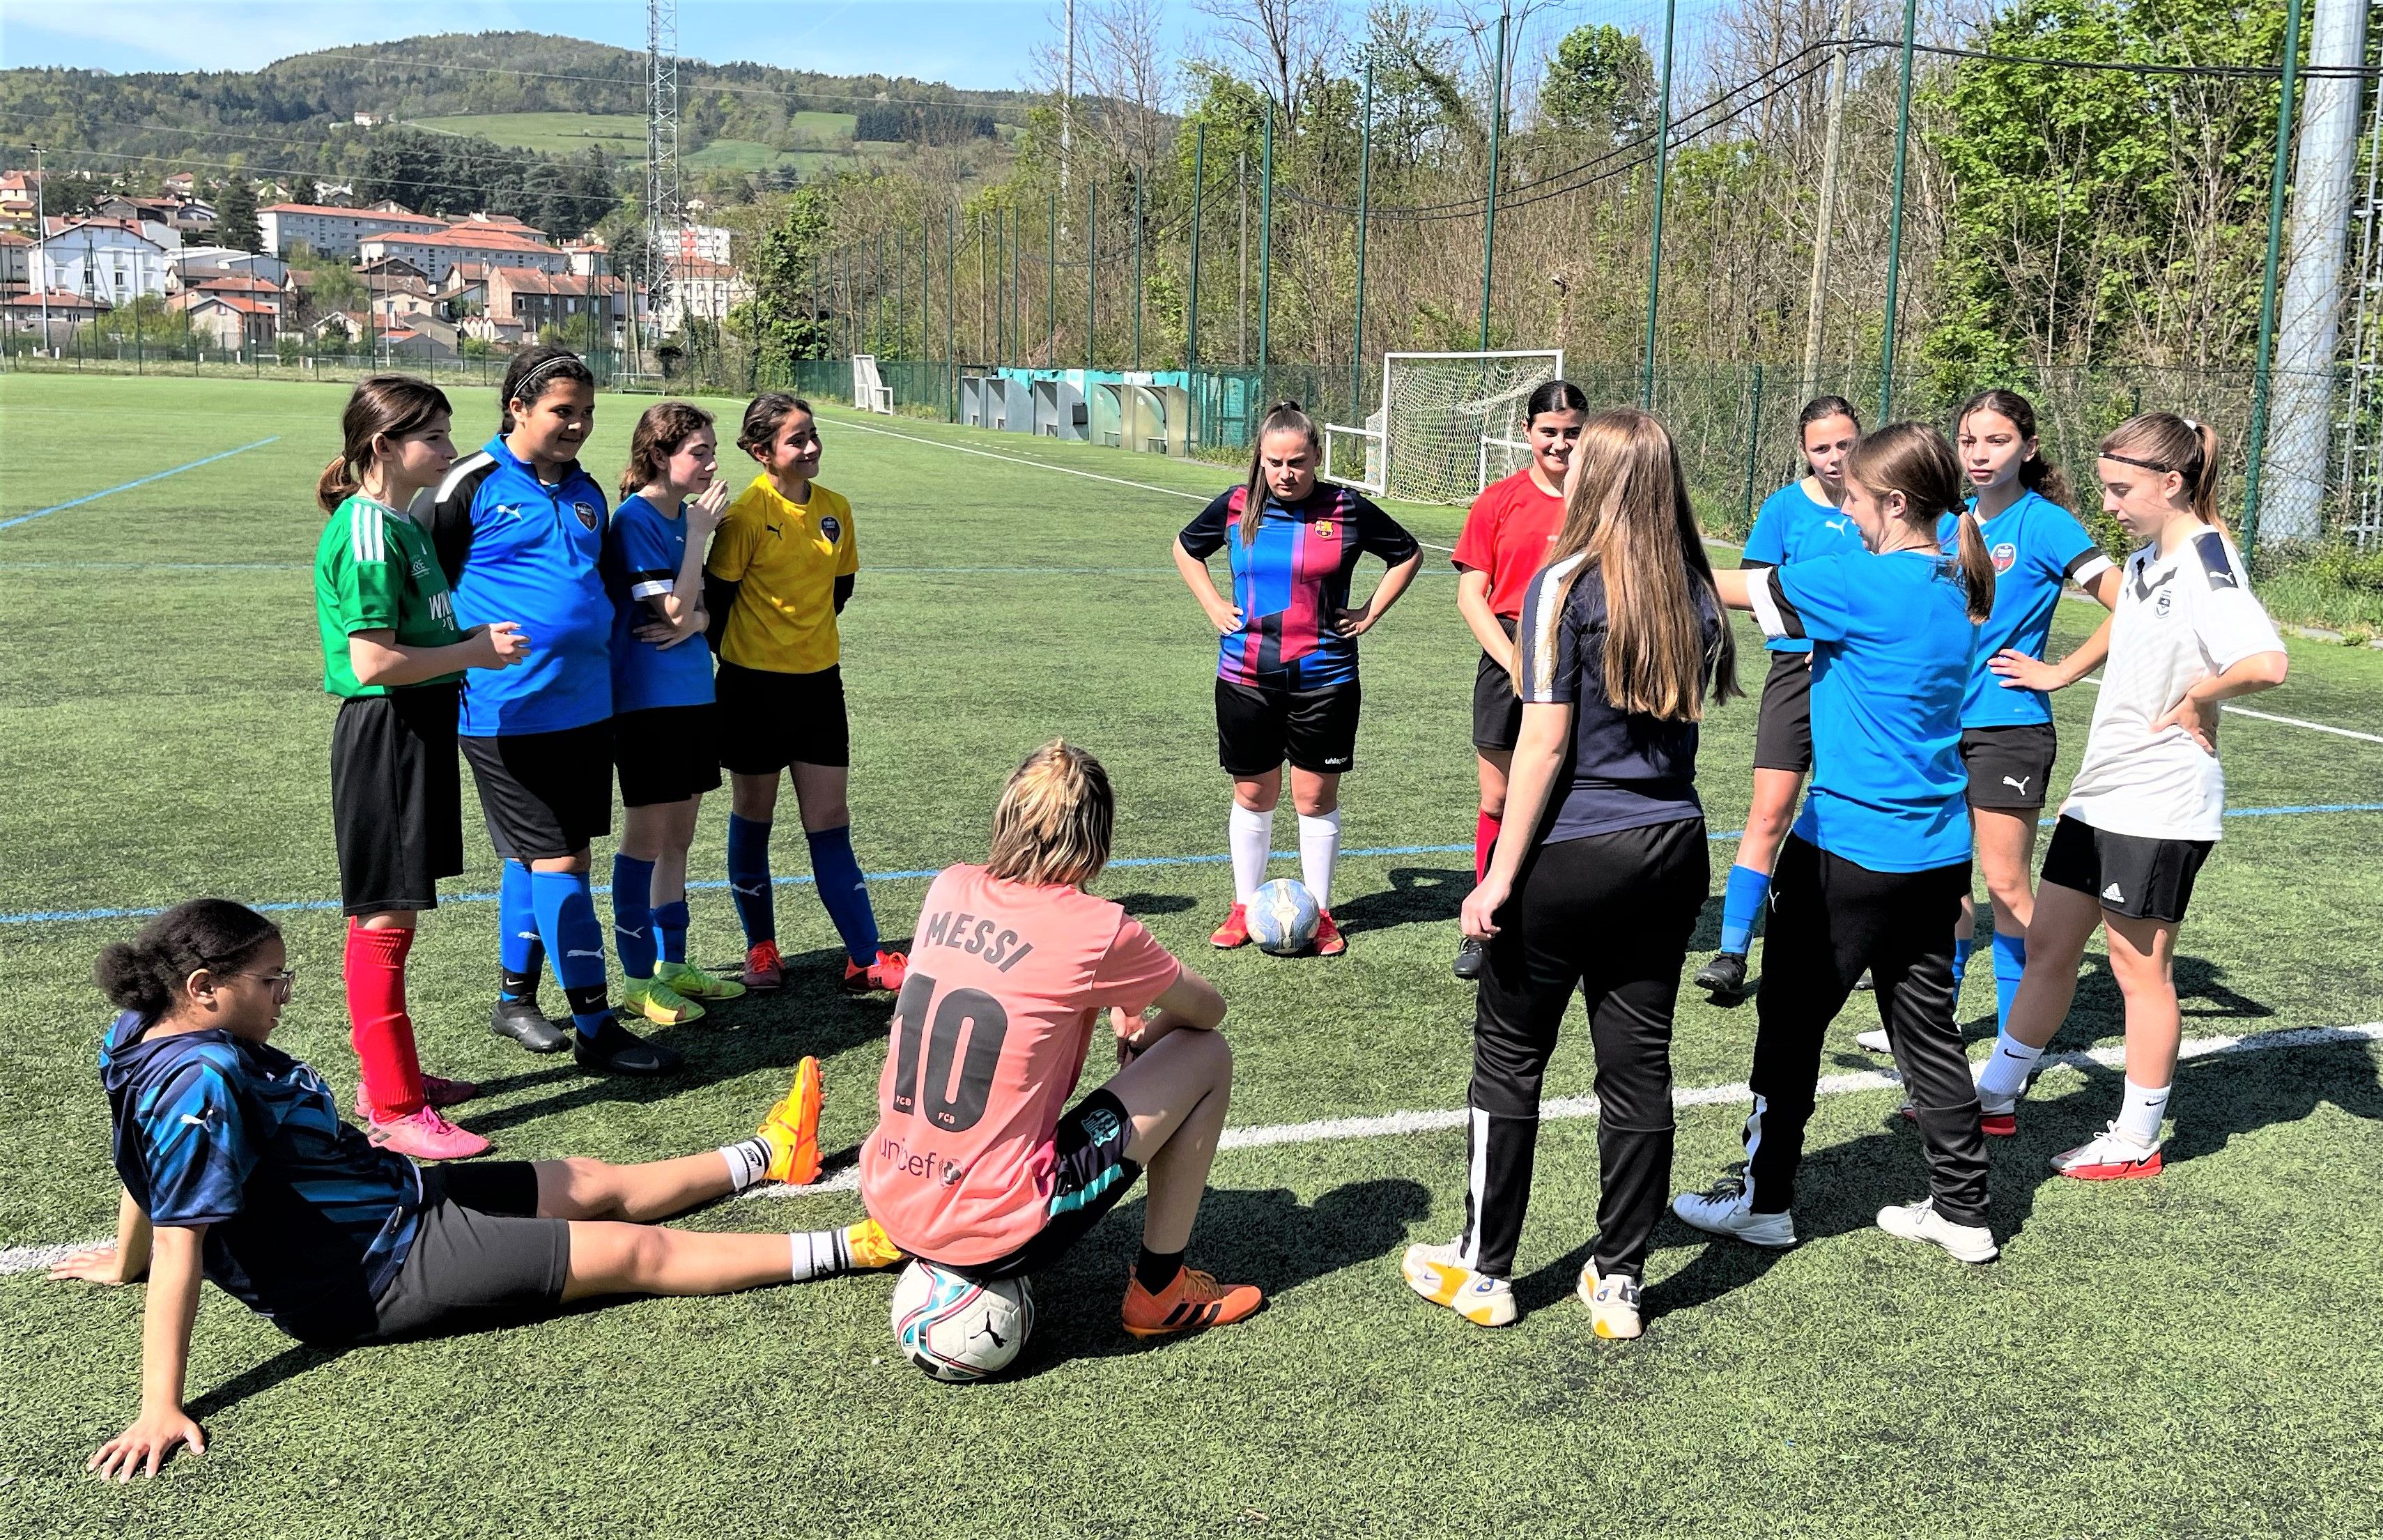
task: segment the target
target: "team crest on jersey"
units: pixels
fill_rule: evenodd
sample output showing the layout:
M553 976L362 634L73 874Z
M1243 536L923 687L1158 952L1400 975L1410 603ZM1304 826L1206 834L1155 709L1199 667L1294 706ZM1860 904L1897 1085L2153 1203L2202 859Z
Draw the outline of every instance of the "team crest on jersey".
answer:
M2017 555L2015 544L2008 542L1994 545L1990 553L1993 564L1998 574L2007 573L2015 563Z
M2175 590L2171 588L2164 588L2159 592L2155 604L2155 613L2156 617L2164 618L2171 612Z
M840 539L841 529L840 521L833 515L822 515L819 521L819 527L821 537L833 546Z
M573 504L574 512L585 530L592 532L598 528L598 513L594 507L583 501L577 501Z
M1328 539L1334 536L1335 521L1330 518L1325 518L1315 521L1314 531L1318 538Z

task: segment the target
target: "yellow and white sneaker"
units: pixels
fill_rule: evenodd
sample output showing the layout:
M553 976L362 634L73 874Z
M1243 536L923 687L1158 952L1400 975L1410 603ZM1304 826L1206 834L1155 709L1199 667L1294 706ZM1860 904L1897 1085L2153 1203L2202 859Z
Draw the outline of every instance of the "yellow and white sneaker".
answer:
M652 1024L662 1026L678 1026L699 1019L706 1014L702 1006L678 993L671 985L657 978L646 979L629 979L624 980L623 993L628 1006Z
M736 979L721 979L687 963L661 962L657 967L655 979L688 1000L706 1001L724 1001L739 998L747 992L746 986Z
M1607 1339L1634 1339L1641 1336L1643 1329L1639 1309L1639 1284L1624 1275L1602 1275L1592 1258L1580 1271L1575 1292L1590 1311L1595 1335Z
M1456 1244L1410 1246L1403 1255L1401 1272L1414 1292L1432 1302L1450 1309L1473 1324L1488 1328L1512 1324L1517 1313L1510 1281L1477 1273L1462 1263Z
M908 1254L894 1243L876 1219L870 1217L846 1227L843 1233L852 1265L856 1270L883 1270L899 1265L909 1260Z

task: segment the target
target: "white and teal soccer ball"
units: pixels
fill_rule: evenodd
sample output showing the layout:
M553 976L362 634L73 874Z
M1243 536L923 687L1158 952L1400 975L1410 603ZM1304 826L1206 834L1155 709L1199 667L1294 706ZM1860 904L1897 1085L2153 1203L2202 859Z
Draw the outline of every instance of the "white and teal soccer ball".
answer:
M1269 881L1258 888L1246 907L1246 919L1250 935L1262 951L1278 955L1292 955L1305 952L1315 943L1321 908L1311 892L1299 881L1283 879Z
M959 1383L981 1380L1002 1371L1016 1360L1033 1324L1033 1303L1029 1281L1022 1277L978 1282L924 1262L913 1261L904 1269L892 1299L891 1320L897 1345L915 1365L935 1379Z

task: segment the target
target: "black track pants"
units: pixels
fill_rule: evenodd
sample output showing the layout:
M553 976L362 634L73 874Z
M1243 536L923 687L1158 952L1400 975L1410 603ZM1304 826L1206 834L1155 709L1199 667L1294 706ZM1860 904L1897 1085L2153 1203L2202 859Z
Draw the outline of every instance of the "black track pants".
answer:
M1947 1219L1964 1225L1986 1224L1987 1166L1977 1098L1956 1016L1951 956L1962 898L1971 884L1968 861L1909 874L1871 871L1790 836L1774 869L1750 1086L1755 1101L1745 1133L1750 1207L1759 1213L1788 1211L1807 1125L1814 1104L1824 1035L1866 967L1873 975L1877 1004L1924 1143L1935 1208Z
M1669 1050L1681 967L1710 878L1705 822L1699 818L1546 844L1535 852L1499 918L1478 998L1472 1081L1466 1222L1459 1245L1466 1264L1491 1276L1510 1276L1528 1200L1544 1073L1572 991L1579 988L1587 1006L1595 1057L1601 1182L1596 1259L1600 1271L1640 1277L1650 1236L1668 1193L1674 1135Z

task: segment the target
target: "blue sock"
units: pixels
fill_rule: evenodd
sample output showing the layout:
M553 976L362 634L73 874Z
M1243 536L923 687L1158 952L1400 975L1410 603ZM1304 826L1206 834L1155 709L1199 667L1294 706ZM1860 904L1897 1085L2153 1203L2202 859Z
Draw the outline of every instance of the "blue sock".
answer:
M1993 960L1996 997L1998 1029L2006 1028L2011 1008L2025 971L2027 947L2025 934L2008 935L1997 930L1993 937Z
M500 899L501 992L506 999L535 999L542 971L545 950L538 932L538 924L531 900L531 874L526 865L508 859L503 865Z
M531 889L539 930L546 940L580 1036L592 1039L611 1016L602 930L594 906L590 879L586 873L531 872Z
M817 890L854 964L865 967L875 963L879 951L879 936L862 872L851 847L848 826L807 833L807 840Z
M612 903L614 910L614 948L627 979L651 979L658 958L650 896L654 863L616 852L612 871Z
M769 855L772 822L747 819L732 812L728 822L726 857L728 879L748 946L775 939L773 898Z
M686 937L690 918L687 904L683 900L655 907L652 913L661 960L667 964L683 965L686 962Z
M1726 880L1721 930L1720 951L1743 956L1748 952L1752 931L1766 898L1771 883L1770 874L1733 864Z
M1961 933L1957 934L1954 944L1952 970L1957 992L1964 980L1970 957L1975 948L1974 930L1965 926ZM1999 944L2000 935L1998 931L1994 933L1995 942Z

